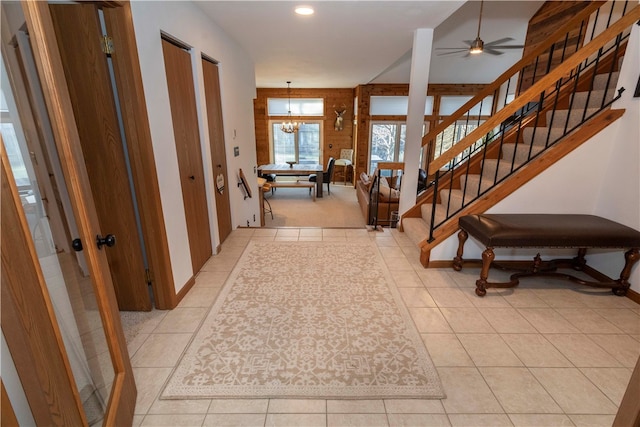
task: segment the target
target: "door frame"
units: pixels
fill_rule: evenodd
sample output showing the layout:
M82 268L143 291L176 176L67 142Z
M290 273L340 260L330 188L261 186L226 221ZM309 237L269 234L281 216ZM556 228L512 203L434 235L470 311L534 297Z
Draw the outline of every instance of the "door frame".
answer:
M47 288L21 207L6 152L2 150L0 172L1 215L5 226L1 234L2 256L1 273L1 319L2 329L36 425L86 425L87 423L70 367Z
M216 249L216 253L220 253L220 246L226 239L232 231L232 223L229 193L231 187L228 175L225 141L220 89L219 68L218 62L202 53L200 64L202 68L204 89L209 141L211 149L211 167L214 183L213 189L217 219L219 245ZM218 190L217 177L220 173L224 179L224 186L222 190Z
M128 425L132 421L137 393L132 369L120 319L106 255L93 244L95 237L101 233L84 161L77 129L53 26L47 2L22 1L22 6L30 36L35 61L49 115L56 144L62 160L62 167L80 237L85 244L84 251L92 279L115 374L104 421L104 425ZM65 409L69 416L83 418L81 408L76 407L74 413L73 402L79 403L75 387L68 387L66 382L62 381L60 386L76 397L68 403L64 394L59 396L48 390L53 382L42 380L57 374L73 379L53 313L35 251L24 229L25 219L21 217L13 196L13 203L8 203L6 208L10 214L12 208L17 212L13 223L22 227L9 227L16 230L12 237L3 229L2 239L14 237L10 245L3 248L12 248L12 251L2 251L2 293L12 292L20 320L26 334L19 334L32 350L31 354L39 361L40 390L36 390L33 383L27 382L25 389L27 396L45 392L49 397L50 416L56 417L60 414L51 407L54 403ZM9 268L14 243L21 240L29 254L21 265ZM45 310L42 315L35 317L30 316L31 302L40 300ZM28 288L19 278L21 274L31 275L32 279ZM10 172L3 158L3 179ZM22 376L33 377L33 373L23 371ZM17 276L9 276L12 270L16 270Z
M130 4L128 1L107 1L99 2L103 7L106 26L116 50L111 56L114 68L115 79L118 90L128 153L131 164L133 183L137 196L141 225L146 248L156 309L174 309L179 301L177 297L161 200L155 158L154 154L138 53Z
M122 114L124 131L127 142L127 152L131 165L132 179L137 198L143 237L147 254L150 281L153 290L156 309L174 309L179 301L176 290L162 205L156 165L143 86L130 2L126 1L96 1L103 11L108 34L112 39L116 50L111 55L116 84L119 94L119 104ZM22 0L23 8L26 17L28 1ZM49 12L41 11L49 17L49 29L53 32Z

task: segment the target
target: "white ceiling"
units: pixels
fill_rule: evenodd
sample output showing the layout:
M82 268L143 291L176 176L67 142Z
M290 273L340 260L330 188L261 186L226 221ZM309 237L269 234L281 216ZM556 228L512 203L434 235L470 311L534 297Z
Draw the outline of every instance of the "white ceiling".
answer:
M521 50L509 50L499 56L486 55L463 57L463 55L438 56L437 47L465 47L461 40L472 40L476 37L480 7L480 1L349 1L219 1L195 1L206 14L245 50L255 63L256 85L263 88L286 87L286 80L292 81L292 88L351 88L368 83L408 83L413 35L417 28L434 28L434 42L429 81L433 83L484 83L492 81L522 55ZM507 44L523 44L528 21L544 1L485 1L483 11L481 37L486 43L505 37L515 38ZM299 4L312 5L315 10L315 15L305 17L296 15L292 9Z

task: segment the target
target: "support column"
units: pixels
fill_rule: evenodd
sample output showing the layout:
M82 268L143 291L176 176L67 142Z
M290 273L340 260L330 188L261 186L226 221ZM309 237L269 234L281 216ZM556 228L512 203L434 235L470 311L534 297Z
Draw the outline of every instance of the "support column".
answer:
M433 29L428 28L416 29L414 34L408 102L406 137L404 155L405 171L403 178L399 207L400 215L415 205L420 155L422 136L422 128L424 121L424 113L429 75L430 63L433 40Z

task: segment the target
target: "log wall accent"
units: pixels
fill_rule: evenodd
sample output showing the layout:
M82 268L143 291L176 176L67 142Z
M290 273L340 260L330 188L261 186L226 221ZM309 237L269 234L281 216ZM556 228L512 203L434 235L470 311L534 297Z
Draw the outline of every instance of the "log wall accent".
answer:
M302 121L306 120L322 120L323 124L321 132L322 142L322 164L326 165L329 157L339 158L341 149L353 149L354 89L295 89L291 88L291 98L324 98L324 115L316 117L299 117L293 116L294 120ZM257 97L254 101L254 108L256 143L257 159L258 164L270 164L269 153L269 119L283 121L287 117L279 116L268 117L267 98L288 98L289 94L286 88L279 89L257 88ZM336 117L335 110L342 110L345 106L347 111L343 116L343 129L339 131L334 130L334 125ZM339 168L335 172L343 173Z
M544 42L565 22L589 5L590 1L546 1L530 20L524 45L523 56L525 56ZM566 40L566 48L563 40L557 43L551 61L550 69L546 69L549 58L549 53L540 55L537 70L534 63L527 67L522 74L518 94L531 87L535 83L534 78L538 80L551 70L561 63L563 54L565 58L574 53L583 43L585 29L578 26L570 32Z
M323 147L323 164L325 164L330 156L338 158L342 148L354 148L354 177L358 177L363 172L367 172L369 151L370 127L372 120L381 121L406 121L406 116L370 116L370 96L408 96L409 84L369 84L358 86L354 89L291 89L291 98L324 98L324 116L311 118L308 120L322 120L324 123L322 131ZM269 117L267 113L267 98L288 98L287 88L268 89L258 88L254 106L257 164L270 164L269 151ZM428 96L434 96L434 115L424 117L432 129L441 117L437 114L441 96L473 96L485 87L485 84L434 84L428 86ZM344 127L342 131L334 131L335 110L344 104L348 110L343 117ZM270 119L281 121L287 117L275 116ZM342 174L342 168L334 169L334 174ZM357 109L354 116L354 99L357 99ZM303 121L302 117L293 116L294 120ZM342 180L342 176L336 176L336 181Z

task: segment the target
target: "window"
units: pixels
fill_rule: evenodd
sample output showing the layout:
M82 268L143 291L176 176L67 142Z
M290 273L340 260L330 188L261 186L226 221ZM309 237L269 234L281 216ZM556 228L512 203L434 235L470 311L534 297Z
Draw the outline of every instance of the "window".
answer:
M298 131L293 133L285 133L280 128L282 124L280 121L270 121L273 162L277 164L289 161L294 161L301 164L319 164L323 162L320 159L320 150L321 134L320 132L322 121L312 121L301 124Z
M289 102L292 116L323 116L324 112L324 100L321 98L290 98L267 98L267 108L269 116L286 116L289 111Z
M372 123L371 139L370 156L369 173L373 173L379 162L389 162L402 161L404 157L404 152L406 133L406 126L404 123L382 122Z
M8 105L3 91L0 89L0 132L2 136L7 154L16 183L19 189L26 189L30 188L30 181L26 166L23 160L23 154L21 151L19 141L15 131Z
M485 120L470 123L466 121L460 120L446 128L438 138L436 141L436 146L434 155L434 159L438 157L462 139L479 127ZM456 164L460 162L472 152L482 145L482 138L455 157L455 162Z
M404 156L406 136L406 124L403 122L372 122L370 152L369 173L373 173L379 162L404 162ZM424 136L427 126L423 125L422 135Z

